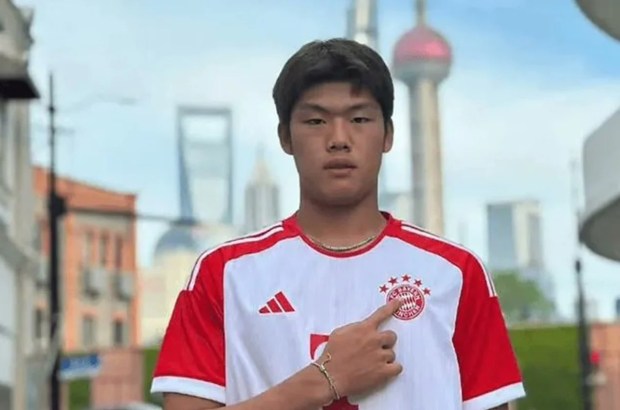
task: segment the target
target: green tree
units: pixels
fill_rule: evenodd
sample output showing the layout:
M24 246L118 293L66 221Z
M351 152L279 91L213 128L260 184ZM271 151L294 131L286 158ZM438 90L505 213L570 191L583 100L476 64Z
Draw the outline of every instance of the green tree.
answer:
M554 306L552 302L548 300L534 281L529 280L522 278L516 271L501 271L494 273L494 283L506 320L511 324L532 320L543 321L549 320L554 310Z

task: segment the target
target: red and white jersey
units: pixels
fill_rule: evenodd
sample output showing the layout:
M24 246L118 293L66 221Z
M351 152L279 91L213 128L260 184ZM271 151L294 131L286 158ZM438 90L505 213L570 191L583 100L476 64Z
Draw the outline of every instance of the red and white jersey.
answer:
M477 257L468 250L386 215L389 223L372 245L358 252L343 255L319 249L302 234L294 216L258 234L229 242L207 251L200 256L184 290L180 294L163 341L151 392L173 392L200 397L231 405L253 397L281 382L317 359L334 329L365 318L393 297L405 298L406 303L381 327L397 332L396 357L405 370L381 389L363 397L349 397L330 408L369 410L478 410L489 409L525 395L519 368L509 338L492 280Z

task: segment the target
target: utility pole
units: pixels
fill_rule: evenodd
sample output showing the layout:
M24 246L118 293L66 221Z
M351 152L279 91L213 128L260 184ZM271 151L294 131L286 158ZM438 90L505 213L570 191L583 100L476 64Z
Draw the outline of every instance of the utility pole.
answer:
M575 213L577 230L577 246L575 254L574 268L578 297L577 308L578 312L578 331L579 359L581 370L581 382L583 406L583 410L593 410L591 377L592 369L591 356L589 338L589 328L586 315L586 303L585 292L583 282L582 263L580 254L581 244L579 229L580 214L579 209L578 168L577 160L574 160L571 165L573 200L573 204Z
M57 194L56 177L56 160L55 156L56 144L56 137L55 116L56 108L54 98L54 83L53 74L49 74L49 104L48 108L49 118L50 158L48 192L49 246L49 292L50 326L50 346L54 346L54 341L58 340L56 352L52 347L53 357L49 383L49 395L50 401L49 405L51 410L60 410L61 396L59 377L59 366L62 348L62 339L59 334L61 330L59 325L61 310L60 293L59 238L59 220L66 211L64 199Z

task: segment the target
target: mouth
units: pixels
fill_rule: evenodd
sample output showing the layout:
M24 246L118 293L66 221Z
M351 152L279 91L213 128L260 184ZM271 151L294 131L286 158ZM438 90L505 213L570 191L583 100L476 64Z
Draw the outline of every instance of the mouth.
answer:
M323 168L326 170L340 171L351 170L357 168L354 163L348 160L344 159L334 159L329 161L325 164Z

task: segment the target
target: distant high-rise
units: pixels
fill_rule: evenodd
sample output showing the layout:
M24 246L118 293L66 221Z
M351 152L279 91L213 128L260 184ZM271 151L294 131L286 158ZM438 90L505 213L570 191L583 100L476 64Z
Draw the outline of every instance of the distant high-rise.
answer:
M546 271L544 260L542 237L541 217L540 204L536 201L516 201L487 204L488 238L488 265L490 270L494 272L505 271L514 271L525 279L533 280L549 300L554 301L554 290L553 284Z
M413 215L413 223L438 235L442 235L444 230L442 165L441 156L440 117L438 99L438 86L449 74L452 58L451 48L447 41L426 23L425 0L416 0L417 22L415 27L403 35L396 44L393 59L393 72L396 77L406 83L409 89L409 101L411 144Z
M543 265L543 258L540 208L538 201L516 201L487 204L489 267L493 270L507 270L519 267L538 267Z
M233 210L233 158L232 113L227 107L179 106L177 110L177 137L178 151L180 220L195 221L208 225L232 225ZM175 225L163 234L157 243L155 250L156 255L182 250L194 252L202 248L203 238L196 238L196 233L186 225Z
M351 0L351 4L348 10L347 33L347 37L360 43L368 46L378 51L378 33L377 10L376 0Z
M245 189L245 229L249 232L256 231L275 222L280 218L279 205L279 188L272 178L270 174L263 147L258 148L256 162L251 179Z
M378 25L377 0L352 0L347 11L347 38L368 46L378 52ZM386 203L391 203L387 189L385 166L382 166L378 183L379 187L380 204Z
M233 157L232 112L227 107L180 106L177 112L177 127L179 150L179 178L181 217L185 219L194 219L207 223L217 223L232 224L233 214Z

